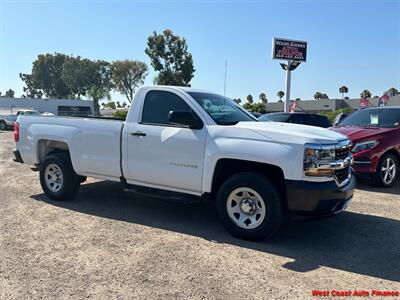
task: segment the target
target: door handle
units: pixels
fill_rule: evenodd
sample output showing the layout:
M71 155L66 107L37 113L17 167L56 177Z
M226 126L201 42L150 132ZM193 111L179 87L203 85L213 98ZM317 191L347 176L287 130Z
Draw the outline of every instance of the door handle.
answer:
M146 136L146 133L140 131L136 131L136 132L129 133L133 136L142 136L142 137Z

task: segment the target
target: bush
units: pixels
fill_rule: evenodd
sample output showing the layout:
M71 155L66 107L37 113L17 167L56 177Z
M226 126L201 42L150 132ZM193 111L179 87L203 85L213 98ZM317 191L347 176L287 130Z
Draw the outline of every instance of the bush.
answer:
M338 114L343 113L348 114L352 112L354 110L351 108L342 108L344 109L339 109L335 111L324 112L320 112L320 115L324 115L324 116L328 117L329 121L333 124L335 119Z
M117 118L126 119L126 118L128 111L124 110L119 110L121 111L117 111L112 114L113 117Z

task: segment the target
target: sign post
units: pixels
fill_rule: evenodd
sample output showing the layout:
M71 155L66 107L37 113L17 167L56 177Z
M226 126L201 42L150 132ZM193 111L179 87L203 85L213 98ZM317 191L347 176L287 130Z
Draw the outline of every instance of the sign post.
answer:
M272 45L272 59L283 60L287 60L287 64L280 63L282 67L286 72L286 96L284 106L284 112L289 112L290 102L291 71L295 70L301 62L306 62L307 50L307 42L303 41L290 40L279 38L273 38Z

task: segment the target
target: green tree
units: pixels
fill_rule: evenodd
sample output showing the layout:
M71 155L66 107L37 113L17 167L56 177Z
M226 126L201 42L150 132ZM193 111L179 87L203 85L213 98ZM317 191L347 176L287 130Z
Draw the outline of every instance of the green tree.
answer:
M263 93L260 93L259 98L260 99L262 103L267 103L268 101L268 100L265 93L261 92Z
M342 85L339 89L339 91L342 95L342 99L344 98L344 94L347 94L348 92L348 87L347 87L343 85L343 87Z
M248 102L247 102L245 103L244 103L242 107L245 109L249 111L253 111L253 104L252 104Z
M88 59L82 59L79 55L78 57L70 56L66 56L63 66L61 77L62 80L68 88L70 92L70 97L79 99L86 94L89 88L90 83L92 80L92 76L93 64L95 63Z
M252 95L249 94L246 98L247 102L251 104L253 103L253 99Z
M322 93L321 95L321 99L326 100L330 99L329 98L329 97L326 93Z
M64 63L67 57L66 55L59 53L51 54L47 53L38 55L37 59L33 62L31 74L20 74L20 78L25 82L26 86L24 89L28 96L33 96L38 95L41 93L48 97L55 98L70 98L73 94L70 89L65 83L62 78L62 74L64 66Z
M92 63L92 67L90 73L91 79L87 87L86 96L94 101L94 106L95 114L98 115L99 113L99 100L106 98L106 99L110 100L111 96L110 95L110 91L112 87L112 80L111 82L112 75L110 65L111 64L105 61L99 60Z
M173 32L169 29L165 29L162 34L158 34L154 30L153 34L148 37L147 46L145 52L149 57L151 61L151 65L158 74L155 79L155 83L161 85L166 85L189 86L195 70L193 64L192 54L188 52L188 47L185 39L173 34Z
M399 92L396 88L395 88L393 87L388 90L389 95L394 96L400 93Z
M116 106L115 102L111 101L108 101L110 102L105 103L104 107L107 108L112 109L116 109Z
M324 94L320 92L316 92L313 97L314 97L315 100L320 100L324 99Z
M277 93L277 97L278 96L280 101L282 101L283 96L284 98L285 93L282 91L278 91Z
M252 111L254 112L258 112L264 114L267 112L266 108L266 104L262 102L257 102L259 103L254 103L252 106Z
M111 70L113 85L114 89L124 95L130 103L132 102L134 93L137 87L143 84L144 80L148 73L147 70L148 70L147 66L144 62L133 60L125 60L121 61L116 61L112 62L111 66Z
M364 90L360 93L360 97L363 98L371 98L371 92L368 90Z
M241 99L240 98L236 98L232 100L238 104L242 103L241 102Z
M11 89L9 89L9 90L5 92L5 97L14 98L14 96L15 92Z
M25 82L26 87L25 85L23 88L24 93L26 93L21 97L26 98L42 98L43 94L43 91L38 88L37 82L34 82L31 74L24 74L20 73L19 76L23 82Z

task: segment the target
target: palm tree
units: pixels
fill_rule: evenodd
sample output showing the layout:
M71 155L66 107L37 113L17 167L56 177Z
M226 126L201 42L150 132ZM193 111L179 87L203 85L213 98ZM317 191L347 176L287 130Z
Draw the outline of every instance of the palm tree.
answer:
M253 103L253 99L252 95L249 94L246 99L247 99L247 102L251 104Z
M278 91L277 93L277 97L278 96L280 101L282 101L283 96L284 98L285 93L282 91Z
M265 104L266 103L268 103L268 100L265 93L262 92L259 96L259 98L261 101L261 102Z
M361 98L371 98L371 92L368 90L363 90L360 95Z
M242 103L241 102L241 99L239 98L234 99L232 100L238 104Z
M342 95L342 99L344 98L344 94L347 94L348 92L348 87L347 87L343 85L343 87L342 85L339 89L339 91Z

